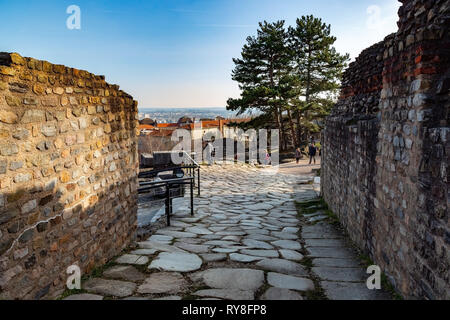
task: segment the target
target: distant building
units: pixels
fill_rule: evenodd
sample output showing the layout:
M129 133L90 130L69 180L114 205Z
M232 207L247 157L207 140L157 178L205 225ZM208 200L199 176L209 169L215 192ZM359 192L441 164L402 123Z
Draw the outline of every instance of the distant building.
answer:
M182 125L190 124L194 122L191 118L187 117L183 117L179 119L177 123L177 124Z
M139 121L139 123L143 125L150 125L154 126L156 125L156 121L149 118L145 118Z

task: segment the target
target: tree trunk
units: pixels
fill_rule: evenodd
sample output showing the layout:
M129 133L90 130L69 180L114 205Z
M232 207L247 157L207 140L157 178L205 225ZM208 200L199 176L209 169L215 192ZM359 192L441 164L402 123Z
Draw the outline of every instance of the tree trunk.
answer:
M301 119L300 112L297 112L297 141L299 142L299 146L302 141L302 134L301 123Z
M277 107L280 120L280 138L283 152L284 151L288 148L287 147L286 140L285 129L282 112L283 112L282 107L278 108Z
M306 90L305 98L307 110L306 108L305 112L305 117L308 122L308 110L310 101L311 75L311 50L309 50L308 55L307 73ZM309 135L310 133L308 128L306 128L307 140L309 140Z
M280 141L280 151L282 151L284 150L283 145L284 135L282 123L280 120L280 116L279 112L278 107L275 107L274 110L276 122L277 128L279 130L280 134L279 133Z
M293 145L294 149L295 149L299 146L293 120L292 115L290 110L288 109L287 111L288 115L291 132L292 138L291 136L291 141Z

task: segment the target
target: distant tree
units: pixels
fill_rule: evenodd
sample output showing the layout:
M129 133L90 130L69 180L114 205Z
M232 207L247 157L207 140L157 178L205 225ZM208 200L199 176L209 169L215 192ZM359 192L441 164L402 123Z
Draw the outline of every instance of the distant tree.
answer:
M291 55L287 45L288 35L284 27L284 21L278 21L274 23L269 23L265 21L259 24L259 28L257 32L257 36L247 37L247 42L242 49L241 58L233 59L235 67L232 73L232 79L238 82L241 90L241 97L237 99L229 99L227 109L237 111L238 115L246 112L257 111L261 115L269 114L272 115L276 126L280 131L280 138L283 143L285 130L282 119L283 113L287 105L288 99L288 94L291 90L287 78L289 77L291 61Z
M263 127L274 124L280 131L281 149L285 151L287 138L291 138L291 143L294 147L299 146L301 142L307 140L311 132L318 132L320 128L320 123L329 113L335 101L343 71L347 64L350 56L339 54L333 46L336 40L331 34L331 27L318 18L311 16L304 16L296 21L296 26L285 29L283 20L272 23L264 22L259 24L257 36L247 37L247 42L242 49L241 58L233 59L235 67L232 73L232 79L238 82L241 90L241 97L237 99L228 99L227 110L237 111L239 114L256 112L258 116L244 126Z
M186 116L184 116L180 118L177 122L179 124L189 124L193 123L193 120L190 118Z
M315 129L312 120L322 119L329 113L334 103L334 96L339 88L343 71L346 67L349 59L349 54L343 55L339 54L333 46L337 38L331 35L331 26L323 23L321 19L310 15L296 20L296 28L289 27L289 46L293 55L293 74L297 79L296 83L298 95L291 102L297 118L297 134L299 141L302 137L302 127L305 128L304 135L308 138L310 132Z
M139 121L140 124L151 125L155 125L157 124L156 121L149 118L145 118Z

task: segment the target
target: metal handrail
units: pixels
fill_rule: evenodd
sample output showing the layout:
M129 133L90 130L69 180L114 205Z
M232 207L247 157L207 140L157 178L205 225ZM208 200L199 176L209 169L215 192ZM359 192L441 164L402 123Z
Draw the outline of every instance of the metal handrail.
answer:
M189 161L191 161L194 166L195 166L193 170L192 169L194 180L195 178L195 169L197 169L197 178L198 182L197 183L198 191L198 195L199 197L201 193L200 184L200 165L185 151L183 151L183 154L187 157Z
M139 182L140 186L145 186L150 188L151 189L157 188L163 186L164 186L167 184L183 184L187 181L192 181L193 179L193 177L189 177L185 178L179 178L162 180L145 182Z
M153 170L144 172L140 172L138 176L140 178L146 178L146 177L155 175L162 172L168 171L172 171L178 169L193 169L191 168L197 169L197 167L196 166L186 165L181 165L183 166L171 167L160 169Z
M198 168L201 166L185 151L183 151L183 153L188 159L190 161Z
M165 210L167 221L167 225L170 226L170 215L172 211L172 200L170 196L170 190L172 185L185 185L190 184L190 202L191 216L195 215L194 214L193 189L195 181L194 177L190 177L186 178L182 178L163 180L159 181L145 182L139 184L144 186L138 188L138 193L145 193L151 190L156 188L165 187L166 191L165 192Z

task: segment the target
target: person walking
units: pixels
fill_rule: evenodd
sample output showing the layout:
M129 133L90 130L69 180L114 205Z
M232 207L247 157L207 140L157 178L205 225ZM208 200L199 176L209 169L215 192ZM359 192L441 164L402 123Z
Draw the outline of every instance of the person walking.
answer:
M302 156L300 148L297 148L295 152L296 164L299 164L299 162Z
M316 160L315 158L317 151L317 149L313 143L311 143L309 147L309 153L310 159L309 163L311 166L312 162L313 160L315 165L316 164Z
M213 154L214 148L211 142L208 142L208 143L205 149L205 155L206 161L208 165L212 165L213 163Z
M265 165L271 165L271 158L269 153L268 150L265 150Z

